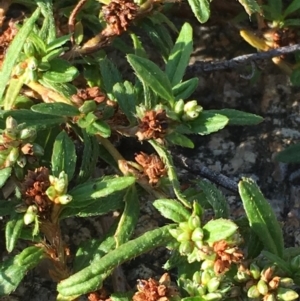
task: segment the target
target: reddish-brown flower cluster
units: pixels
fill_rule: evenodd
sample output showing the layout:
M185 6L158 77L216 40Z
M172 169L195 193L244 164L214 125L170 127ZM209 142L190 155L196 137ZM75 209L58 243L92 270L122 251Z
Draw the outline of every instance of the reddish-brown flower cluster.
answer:
M88 294L88 300L91 301L111 301L111 299L108 295L108 294L105 289L101 288L103 289L97 290L99 291L92 292Z
M148 155L142 152L138 154L135 157L136 162L142 166L143 168L144 173L149 179L149 183L152 184L156 184L159 180L159 179L167 174L167 171L165 165L162 161L158 156L154 154Z
M50 185L49 178L49 171L46 167L41 167L33 171L29 170L22 185L22 192L23 198L25 202L28 206L35 204L37 207L41 218L48 218L52 205L52 203L46 194L46 191Z
M228 243L224 240L222 240L215 243L214 243L213 247L214 251L217 255L217 257L214 264L214 271L216 274L220 274L228 270L229 270L230 267L232 263L240 263L243 258L244 257L242 251L237 248L238 247L232 247L228 246Z
M166 133L166 131L168 127L168 121L165 110L159 110L157 111L147 111L142 119L140 120L139 125L139 129L136 134L136 135L140 141L141 140L163 138Z
M105 93L103 93L99 87L89 87L85 89L79 89L77 92L77 94L72 95L72 98L73 102L80 106L81 105L83 104L85 100L93 100L98 103L104 102L106 100L106 96Z
M128 27L131 23L136 17L138 9L138 5L133 2L134 1L128 0L112 0L107 6L103 6L102 10L106 21L108 25L107 29L104 30L103 34L107 36L119 35L126 31Z
M5 31L3 31L0 37L0 69L5 56L6 50L8 47L10 43L16 34L17 33L17 29L14 22L13 21L9 22L8 27Z
M177 288L173 286L171 286L170 276L166 273L161 277L159 281L157 281L151 278L148 281L144 280L139 280L137 286L138 290L133 297L132 301L166 301L170 300L171 297L178 296L179 294Z

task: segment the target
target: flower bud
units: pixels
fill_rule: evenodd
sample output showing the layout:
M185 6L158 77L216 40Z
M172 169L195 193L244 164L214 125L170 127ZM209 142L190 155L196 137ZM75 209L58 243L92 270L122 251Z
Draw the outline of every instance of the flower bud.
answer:
M181 99L177 101L174 108L174 112L177 114L178 114L182 113L184 109L184 104L185 106L183 99Z
M255 263L251 263L250 266L250 272L252 277L257 280L258 279L260 278L260 269Z
M20 155L17 160L16 163L22 168L24 168L26 165L27 161L26 156L22 155Z
M55 199L55 203L65 205L72 201L72 196L70 195L64 194L66 195L62 195L58 197Z
M182 117L183 120L185 121L189 121L195 119L199 116L199 113L195 111L189 111L185 113Z
M184 104L184 112L186 112L194 110L198 105L197 101L195 100L191 100Z
M57 193L54 187L55 186L51 186L46 190L46 194L52 202L53 201L54 201L57 196Z
M38 66L38 62L36 58L34 57L30 57L27 61L27 66L28 70L32 71L36 70Z
M199 285L197 288L197 294L200 296L204 296L206 293L206 289L203 285Z
M274 294L268 294L268 295L264 297L264 301L276 301L277 300Z
M19 149L17 148L12 148L8 156L7 155L7 160L10 164L8 165L10 166L17 161L17 160L19 156Z
M31 139L35 138L36 134L36 130L33 128L26 128L22 130L21 130L19 134L19 138L22 140L26 140L31 138Z
M216 292L220 285L220 281L217 277L213 277L207 284L207 286L208 292L213 293L211 292Z
M260 297L260 293L256 286L257 285L254 285L250 287L247 293L247 296L250 298L256 298Z
M178 227L184 231L190 231L190 229L188 223L189 222L180 222L178 226L180 226Z
M281 284L278 284L282 287L289 288L293 286L294 284L294 282L292 278L284 277L286 278L281 278L279 283Z
M268 292L268 286L266 282L262 280L259 280L257 284L257 288L260 294L262 295L266 295Z
M23 48L23 50L27 58L35 56L35 51L36 53L34 45L30 42L25 42Z
M97 109L97 105L96 105L95 101L91 100L87 101L85 101L81 107L79 109L80 112L84 114L89 114L87 113L93 112Z
M170 234L177 240L177 238L182 232L182 230L177 228L173 229L169 229Z
M287 301L292 301L298 299L299 295L293 290L292 289L279 287L277 290L277 298L278 300Z
M187 231L183 232L179 235L178 235L177 239L179 242L190 241L191 236L191 232L190 231Z
M182 241L179 247L179 253L183 255L189 254L192 253L194 247L192 242L188 241L184 241L183 243Z
M194 241L195 247L200 250L202 248L204 244L205 243L201 240L196 240L198 241Z
M24 218L24 224L27 225L28 225L34 221L36 217L37 213L38 210L37 210L36 206L32 205L30 206L29 206L23 218Z
M201 282L201 273L200 271L196 271L193 275L192 278L193 282L197 283L198 284L202 283Z
M209 301L217 301L222 300L223 297L221 293L209 293L203 296L203 298L204 300Z
M195 215L191 215L188 220L189 228L192 230L197 229L195 228L201 227L201 220L199 216Z
M204 235L203 229L199 227L195 229L192 233L191 240L194 241L200 241L202 242Z
M237 272L234 278L237 282L245 282L249 280L250 278L250 277L246 272L242 271L237 271Z
M7 116L6 123L6 127L7 131L9 129L15 129L17 126L18 125L16 120L10 116L8 118Z
M201 284L202 284L206 286L212 278L211 272L208 270L204 270L201 275Z
M201 269L200 267L201 270L205 270L213 268L214 264L214 261L210 260L204 260L201 265Z

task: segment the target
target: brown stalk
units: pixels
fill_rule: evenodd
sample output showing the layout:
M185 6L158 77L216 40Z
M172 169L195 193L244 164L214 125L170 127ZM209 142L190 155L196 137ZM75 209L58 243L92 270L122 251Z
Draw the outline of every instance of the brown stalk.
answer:
M71 39L72 44L74 44L74 33L76 20L76 16L78 13L82 8L87 1L88 0L80 0L74 8L69 17L68 21L68 25L69 33L72 34Z

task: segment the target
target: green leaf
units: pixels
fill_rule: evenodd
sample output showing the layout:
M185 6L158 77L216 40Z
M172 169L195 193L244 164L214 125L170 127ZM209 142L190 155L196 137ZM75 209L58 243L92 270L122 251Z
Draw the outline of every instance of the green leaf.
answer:
M141 26L145 31L158 51L162 56L164 60L165 61L166 61L173 46L173 42L169 32L166 28L162 23L156 24L155 24L152 19L151 21L148 19L144 19L144 21L141 25Z
M69 35L66 35L59 37L55 39L47 45L46 52L47 53L48 53L55 49L60 47L69 41L70 41L71 34L67 34Z
M139 37L134 33L130 33L130 37L131 37L133 43L134 51L135 55L146 58L148 57L146 52Z
M286 19L285 21L284 19L283 26L286 27L299 27L300 25L300 20L298 19Z
M153 204L154 207L166 218L178 223L187 221L191 215L191 213L180 203L176 200L172 199L157 199Z
M60 116L72 117L80 115L80 113L78 109L74 106L68 104L62 103L42 103L34 105L31 108L32 111L37 112L43 114L47 114L51 115Z
M192 121L188 123L192 132L201 135L206 135L211 133L216 132L222 129L228 124L229 120L226 116L214 113L215 112L209 112L211 111L207 110L200 113L199 117Z
M87 206L83 207L73 207L69 206L73 201L64 206L62 212L58 218L62 219L75 216L82 217L98 216L122 209L124 206L124 190L118 191L107 196L95 200Z
M6 248L8 252L12 252L14 248L22 230L24 223L23 214L12 212L14 213L10 216L10 220L6 223L5 232L6 244Z
M258 5L257 0L239 0L240 4L242 5L249 16L253 14L253 13L257 13L262 14L262 10L260 6Z
M95 135L97 134L103 137L103 138L107 138L110 137L111 133L111 129L109 125L104 121L100 120L96 120L86 128L87 133L91 135Z
M173 93L175 97L175 100L183 99L187 99L188 97L192 95L192 94L196 89L198 85L199 79L197 78L192 78L190 79L185 81L178 84L172 88Z
M205 230L205 241L209 243L213 243L221 240L225 240L229 238L237 231L238 227L233 221L225 219L215 219L217 220L212 220L207 223L203 226L203 230Z
M116 231L114 236L116 241L116 246L117 248L128 241L135 230L139 215L140 207L139 201L136 189L137 188L133 185L128 188L124 197L125 207L121 217Z
M0 296L6 296L13 292L17 287L24 277L28 271L36 266L41 260L44 256L44 252L42 248L33 246L32 246L25 249L19 254L14 257L7 260L1 263L0 270Z
M276 160L277 161L287 163L299 163L300 161L300 143L298 143L288 147L284 150L278 153L275 158Z
M298 68L294 70L293 70L291 75L290 78L292 85L298 87L300 86L300 69Z
M50 61L49 60L50 68L48 71L44 72L42 77L47 80L51 82L58 83L63 83L70 82L75 79L78 75L79 73L77 69L68 62L67 61L60 58L55 58Z
M127 55L127 59L130 64L136 73L136 74L141 81L147 85L155 92L161 97L166 100L172 105L174 101L171 85L166 75L158 66L148 59L142 58L132 54Z
M204 181L200 181L199 186L204 192L206 199L210 204L214 210L215 218L228 218L229 216L229 209L228 204L225 197L217 187L211 183L203 180Z
M254 114L241 111L233 109L222 109L220 110L209 110L209 112L220 114L226 116L229 120L228 125L255 125L260 123L263 122L264 118L260 116Z
M13 68L19 57L20 53L27 38L30 33L34 27L34 25L40 14L40 9L36 9L35 11L18 32L11 43L6 53L4 62L3 63L2 68L0 72L0 102L2 102L3 95L7 84L10 78Z
M83 143L84 147L82 157L81 164L78 174L77 172L76 183L79 184L84 182L89 178L90 178L93 172L97 162L99 154L99 145L96 137L94 136L89 136L84 129L83 131L82 129L82 133Z
M43 129L47 127L52 126L66 122L65 121L65 119L61 117L56 117L52 115L44 114L37 113L29 110L16 110L12 111L6 111L4 114L4 119L5 119L10 116L14 118L19 123L17 124L24 123L25 123L27 127L35 127L38 129Z
M70 191L68 193L73 197L72 202L69 203L68 206L76 208L82 208L87 206L92 203L99 198L105 197L117 191L122 190L135 183L135 178L128 176L121 177L106 177L87 182L83 184L77 186Z
M172 132L166 136L166 140L171 143L177 145L182 146L180 147L194 148L194 143L189 138L184 135L181 134L177 132Z
M209 19L210 15L210 5L209 0L188 0L188 2L195 16L198 20L200 23L204 23Z
M268 0L268 5L265 5L268 7L269 11L271 14L272 21L277 21L282 19L282 0Z
M60 172L65 171L68 176L68 181L70 182L72 178L75 171L77 157L76 155L75 146L72 140L65 131L61 131L57 137L54 143L51 161L52 165L52 172L55 177L59 176Z
M293 0L288 6L285 10L283 16L285 18L290 14L300 9L300 2L297 0Z
M174 46L169 56L166 66L166 73L171 83L172 87L176 86L182 79L184 75L185 71L190 59L190 56L193 50L193 34L191 25L189 23L185 23L182 28Z
M24 75L16 78L11 78L10 81L9 85L7 89L3 103L4 106L4 110L9 110L13 108L14 108L15 103L23 85L25 81L25 77Z
M281 228L273 211L272 208L266 200L261 192L258 187L253 180L244 178L239 182L238 186L240 195L249 221L250 226L257 235L263 244L266 250L282 258L284 246L283 241L283 236Z
M84 294L95 290L100 287L105 277L107 277L106 272L111 270L117 266L142 254L150 250L166 244L173 239L169 231L174 225L170 225L150 231L133 240L127 242L121 245L116 249L111 251L107 254L98 260L93 261L93 264L74 274L68 278L60 282L56 288L61 296L71 296Z
M134 93L134 88L130 82L126 81L123 83L116 83L113 87L113 94L116 99L118 104L119 104L121 110L126 116L132 125L136 122L135 112L136 114L136 97Z
M100 70L102 77L102 82L103 82L106 93L111 94L113 94L113 87L116 83L121 82L123 82L122 77L116 66L109 60L109 59L105 58L100 61Z
M8 179L11 175L12 169L11 167L5 167L7 168L0 169L0 188L2 188Z

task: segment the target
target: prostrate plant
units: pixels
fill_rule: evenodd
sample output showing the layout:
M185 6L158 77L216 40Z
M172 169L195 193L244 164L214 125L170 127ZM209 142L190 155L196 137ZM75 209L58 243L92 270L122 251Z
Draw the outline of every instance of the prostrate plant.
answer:
M0 119L0 185L2 189L0 214L6 217L5 232L6 248L9 253L15 250L18 240L28 241L28 248L2 262L0 270L0 295L8 295L15 290L28 270L33 268L46 257L52 264L48 274L57 282L58 300L73 300L83 294L94 293L103 287L105 281L119 265L159 246L167 247L173 254L164 268L177 267L179 292L174 289L167 275L159 280L140 281L137 293L111 294L111 300L148 300L149 296L171 300L201 301L206 300L241 300L247 298L262 300L295 300L298 296L292 283L299 285L299 258L283 247L282 232L271 209L254 183L246 178L240 182L239 188L249 222L229 220L229 209L224 197L212 184L202 182L194 184L204 192L199 194L197 190L182 191L169 149L173 144L191 148L195 146L188 134L206 135L221 130L227 125L254 125L262 121L261 117L232 109L205 110L191 96L198 84L198 78L183 79L193 49L192 28L188 23L183 25L174 45L164 23L173 29L174 25L161 13L156 11L154 3L145 9L145 3L113 1L101 8L108 26L93 38L107 41L125 31L136 15L146 18L140 21L141 27L147 30L155 45L159 46L165 65L161 68L150 60L137 35L130 33L133 46L127 46L128 51L126 57L136 76L133 81L124 80L118 69L103 51L75 60L73 66L68 60L68 43L70 39L77 44L73 50L75 56L90 53L89 41L81 47L80 24L76 26L74 35L56 37L55 24L51 1L36 1L39 7L24 23L9 48L0 75L1 114ZM118 210L121 214L103 238L86 242L71 256L60 229L60 220L70 217L100 216ZM154 205L161 214L172 223L147 232L136 238L132 239L139 215L139 194L146 191L155 197ZM116 146L116 141L130 138L151 145L155 152L149 154L142 152L135 155L135 162L126 160ZM99 158L116 169L116 175L108 174L100 178L91 177ZM209 207L213 208L216 219L203 223L204 210ZM33 99L21 94L25 85L36 92L39 99ZM45 16L40 27L36 24L41 13ZM91 1L89 8L99 7L98 3Z

